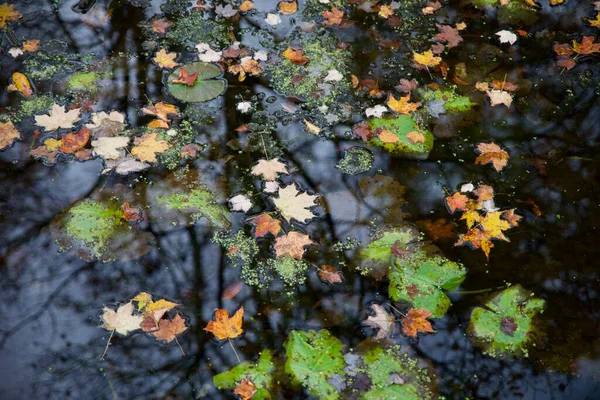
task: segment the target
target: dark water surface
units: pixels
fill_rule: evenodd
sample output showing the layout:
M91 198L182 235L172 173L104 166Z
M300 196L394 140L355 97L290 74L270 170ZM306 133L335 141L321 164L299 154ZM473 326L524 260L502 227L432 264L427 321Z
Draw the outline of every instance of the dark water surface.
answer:
M213 101L215 124L202 131L202 142L210 145L191 165L226 198L253 184L246 171L262 153L233 149L226 143L244 136L233 129L249 120L234 109L237 102L249 99L280 119L274 135L286 145L283 157L295 172L283 182L295 182L323 197L318 218L303 228L319 245L306 252L308 260L315 265L338 262L330 246L351 237L368 243L372 220L381 221L402 209L408 222L441 218L452 220L443 204L444 188L453 191L464 182L485 183L494 186L497 206L517 209L523 220L507 234L512 241L496 243L488 263L481 251L452 246L452 240L438 243L448 258L464 263L469 273L459 292L451 294L452 306L446 317L434 321L435 332L413 341L401 336L393 339L428 361L437 372L439 393L448 398L600 399L600 253L598 244L600 217L599 173L600 149L600 57L593 55L568 72L556 67L551 44L600 33L581 20L593 16L591 2L570 0L558 8L543 2L538 21L523 28L531 35L514 47L499 46L492 34L504 26L491 15L453 1L444 7L448 16L464 15L469 26L462 45L443 58L448 64L485 58L480 51L500 52L490 73L500 78L506 73L519 77L520 89L511 108L491 106L483 99L463 124L442 116L432 127L437 138L429 158L419 161L394 158L374 147L375 165L366 175L350 176L335 168L345 149L362 144L343 135L353 124L335 126L336 137L323 138L304 132L302 118L290 118L281 109L285 97L272 90L263 76L240 82L230 74L227 93ZM100 159L83 162L61 160L50 168L27 154L33 139L33 118L24 118L19 126L24 138L0 155L0 398L5 399L164 399L229 398L230 392L215 390L211 377L238 364L231 349L203 330L216 308L245 308L244 336L235 343L241 358L250 361L264 348L280 349L290 330L327 328L351 348L373 334L361 326L373 301L388 302L387 282L362 277L352 269L356 257L352 249L345 254L344 285L325 286L311 269L307 283L291 298L280 288L261 292L246 285L234 299L223 300L223 290L239 280L240 271L227 263L224 250L212 241L212 229L204 223L166 228L150 221L147 228L157 239L150 253L132 261L86 262L69 252L60 252L49 227L53 218L73 202L105 189L142 199L145 181L161 182L170 172L158 167L127 177L100 174L104 168ZM69 56L95 54L94 59L106 59L114 78L94 107L95 111L115 109L126 113L131 127L146 125L151 119L138 111L151 100L174 102L164 88L161 73L141 46L147 38L140 24L161 13L161 0L115 5L110 18L103 20L108 1L99 1L87 15L71 11L73 0L54 1L13 1L27 17L12 30L18 39L60 40L66 44ZM546 301L541 337L527 359L491 358L473 346L466 333L470 312L492 291L508 283L520 284ZM100 328L101 307L125 301L141 291L181 302L191 329L178 339L187 356L183 357L175 344L162 345L143 334L113 338L106 360L99 360L110 333ZM348 68L361 78L378 69L377 53L390 51L363 37L369 26L366 20L336 34L350 45L356 63ZM489 166L474 165L473 143L492 140L502 144L510 153L509 165L499 174ZM368 199L359 192L359 179L379 173L390 177L406 187L405 194L390 185ZM9 56L10 37L3 36L0 73L3 87L22 62ZM264 25L264 12L275 10L275 2L256 1L260 16L240 18L235 29ZM283 17L284 22L270 33L281 42L293 28L290 17ZM18 94L1 91L0 104L3 108L20 103ZM52 81L34 81L38 93L60 90ZM234 213L234 229L248 229L242 213ZM255 47L258 38L238 32L237 39ZM397 81L382 79L382 87L389 92ZM306 398L296 393L283 392L284 398ZM534 214L529 199L539 206L542 215ZM411 71L427 85L432 79Z

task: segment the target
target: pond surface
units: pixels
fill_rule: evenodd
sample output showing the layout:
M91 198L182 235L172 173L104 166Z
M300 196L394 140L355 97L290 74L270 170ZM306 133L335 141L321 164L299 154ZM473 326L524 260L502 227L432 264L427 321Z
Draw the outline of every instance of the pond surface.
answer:
M397 332L376 346L398 345L435 375L431 398L600 399L600 255L597 243L600 220L600 53L557 56L555 44L581 43L584 36L600 36L600 30L586 21L596 19L595 3L570 0L553 7L544 0L535 8L516 0L506 7L491 1L450 1L429 12L427 1L299 1L297 12L285 14L271 1L254 1L252 11L237 12L241 2L205 2L204 7L182 0L23 0L11 2L22 15L4 23L0 72L3 87L15 81L14 71L27 75L33 94L4 90L0 95L0 123L13 122L21 137L0 153L0 309L1 399L152 399L235 398L231 389L217 390L212 378L244 361L256 361L261 350L270 349L283 361L289 332L326 329L349 349L360 348L378 332L363 324L378 303L399 320L410 308L410 302L393 301L387 272L361 273L365 263L359 252L391 227L421 227L420 243L434 242L449 261L463 264L467 274L463 283L447 293L452 306L431 321L434 332L408 337L397 322ZM536 313L525 351L489 354L469 329L472 312L509 285L520 285L543 303L543 312ZM404 96L401 79L418 81L410 101L422 104L410 113L418 140L432 134L432 151L393 155L381 139L362 140L354 133L359 122L375 120L364 111L386 103L387 95ZM126 303L141 291L176 302L188 329L168 344L140 331L124 336L103 328L102 309ZM495 240L488 256L472 246L453 246L468 230L459 212L449 213L445 198L461 190L471 199L467 184L493 186L493 202L476 209L479 216L512 209L523 218L504 232L509 241ZM176 53L179 66L199 61L195 45L205 41L222 55L206 62L219 67L228 85L201 103L173 98L171 70L152 60L161 49ZM283 267L277 263L272 234L256 239L258 253L233 266L241 233L254 244L253 218L266 211L282 222L283 232L305 234L314 242ZM72 211L85 198L101 204L128 202L142 214L142 222L113 222L121 228L87 242L72 237L94 231L94 225L75 225ZM213 221L192 217L189 207L167 208L174 196L196 188L211 194L210 205L236 208L227 200L241 194L251 205L247 212L215 208ZM64 151L67 132L76 132L101 112L119 111L125 118L118 135L98 133L97 127L77 151ZM219 308L233 312L244 306L243 334L228 343L203 330ZM81 109L73 128L45 129L34 116L49 115L52 104ZM477 144L496 142L510 158L499 172L490 164L475 164ZM138 137L111 160L92 141L126 135ZM326 398L283 379L273 391L273 398ZM275 181L251 172L258 161L278 158L285 165ZM319 198L298 212L301 195L285 207L276 203L289 186ZM437 65L419 67L412 57L444 43ZM512 98L512 104L490 105L490 96L474 86L482 82ZM178 114L160 118L141 110L159 102L176 105ZM341 283L327 284L317 275L322 265L331 265L344 276ZM464 22L467 27L453 32L463 38L453 47L452 38L433 40L443 25L452 27ZM154 134L167 149L135 150L141 139ZM134 159L145 164L142 171L118 174L119 163ZM309 61L290 63L282 52L302 47ZM321 12L339 8L344 14L341 22L328 24ZM500 43L496 31L517 32L516 44ZM10 54L32 39L41 41L39 50ZM465 100L468 106L452 110L449 95ZM284 271L279 275L251 276L259 268ZM411 252L395 244L395 264ZM47 139L60 139L62 149L51 154ZM194 13L211 22L180 22ZM359 398L346 385L339 398ZM504 319L501 330L515 335ZM251 59L254 71L239 66ZM356 157L339 163L348 153Z

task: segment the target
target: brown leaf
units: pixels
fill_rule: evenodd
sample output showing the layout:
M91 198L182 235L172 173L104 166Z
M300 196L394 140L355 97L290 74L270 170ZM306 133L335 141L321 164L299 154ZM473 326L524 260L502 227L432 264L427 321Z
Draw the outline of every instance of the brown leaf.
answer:
M162 102L159 102L154 105L147 106L142 109L142 112L149 115L153 115L157 117L161 120L167 122L169 121L168 115L172 115L179 116L179 111L174 105Z
M425 137L422 133L415 131L411 131L406 134L407 139L413 144L420 143L424 144L425 142Z
M214 334L219 340L230 339L234 339L243 333L242 325L244 312L244 308L241 307L231 318L227 310L217 309L215 313L215 321L211 320L204 329Z
M90 139L91 135L91 130L87 128L83 128L76 133L70 133L63 135L62 139L62 144L59 150L64 153L68 154L72 154L77 152L85 147L88 143Z
M573 40L573 51L581 55L587 55L600 52L600 43L594 43L595 39L595 36L584 36L580 44Z
M295 1L286 2L288 1L283 1L279 2L277 6L280 13L285 15L294 14L298 9L298 5L296 1L294 0Z
M122 208L123 214L123 219L128 222L132 222L135 223L140 221L143 220L143 213L141 209L136 207L131 207L129 202L124 202L121 208Z
M287 254L292 257L298 260L302 259L305 250L304 247L308 245L313 245L314 243L309 237L308 235L293 231L285 235L277 237L274 247L277 258Z
M318 275L322 281L332 284L342 283L343 279L341 273L334 267L330 265L321 265L318 272Z
M395 325L395 320L394 316L387 311L382 305L375 303L371 304L371 308L376 314L368 317L363 323L365 325L378 330L376 335L374 337L375 340L381 340L390 337L394 333Z
M0 28L4 28L8 22L16 21L23 17L21 12L15 10L15 6L11 4L0 4Z
M180 68L179 76L175 79L171 81L171 83L178 84L183 84L187 86L194 86L195 83L197 79L199 73L197 72L190 74L189 75L188 71L183 67Z
M252 398L253 396L257 391L256 387L255 386L251 381L247 379L243 379L240 383L234 390L234 394L240 396L240 400L248 400Z
M334 7L331 11L323 11L321 15L325 20L325 24L328 25L338 25L342 23L342 21L344 14L342 11L337 8Z
M166 20L154 20L152 24L152 28L153 32L157 33L162 34L166 33L166 30L171 27L171 23Z
M373 135L373 133L368 122L364 121L366 122L361 122L353 126L352 130L354 134L362 139L362 140L366 142L370 140Z
M509 154L494 142L488 143L481 142L483 143L478 143L476 149L480 154L475 160L475 165L482 164L486 164L491 163L496 171L499 172L508 164Z
M299 65L303 65L307 64L310 60L310 59L304 56L304 53L302 49L295 50L290 47L288 47L284 52L283 50L282 56L286 58L292 62L294 64Z
M239 11L242 13L245 13L252 10L254 7L254 6L253 2L249 0L246 0L242 2L239 7Z
M403 78L399 80L399 84L395 87L399 92L404 93L409 93L414 89L416 88L418 84L416 80L415 79L409 80Z
M417 337L418 332L430 333L434 331L430 322L426 319L431 317L432 313L424 309L417 309L411 308L408 312L406 316L402 320L402 327L403 331L407 336L412 337Z
M514 213L516 209L509 209L511 210L506 210L502 212L502 218L508 222L510 226L510 227L514 227L518 226L518 222L523 218L519 215Z
M378 138L384 143L394 143L399 141L399 139L397 135L396 135L391 131L387 129L381 129L383 130L378 130Z
M467 203L469 200L469 198L460 192L456 192L451 196L446 197L445 200L446 205L450 213L453 214L456 210L463 211L467 210Z
M487 259L489 260L489 255L491 250L494 246L491 240L491 234L478 228L479 227L474 227L465 234L461 234L458 239L454 246L459 246L467 244L474 249L481 249L485 254Z
M481 203L485 201L493 199L494 195L494 191L492 187L488 185L482 185L484 184L480 185L479 185L477 189L473 191L474 194L478 196L477 203Z
M35 52L39 50L40 48L40 40L28 40L23 42L22 49L25 52Z
M0 150L3 150L11 146L16 140L20 138L20 134L19 132L11 121L6 122L0 122Z
M440 31L432 40L446 42L449 49L457 46L463 39L460 35L458 29L455 28L449 25L442 25L436 24L436 25Z
M281 230L281 222L277 219L272 218L269 213L264 213L254 218L251 222L256 226L254 234L256 238L263 237L270 233L274 236L277 236Z
M455 226L452 222L448 221L444 218L439 218L433 222L431 219L423 220L416 221L417 225L423 229L428 236L435 241L446 239L452 239L452 240L456 238Z
M239 281L230 285L226 288L224 290L222 296L222 298L228 300L234 298L242 289L244 285L243 281Z
M151 333L153 334L157 340L164 340L167 344L176 339L176 336L186 331L188 328L185 324L185 320L177 313L172 320L161 319L159 323L159 330Z

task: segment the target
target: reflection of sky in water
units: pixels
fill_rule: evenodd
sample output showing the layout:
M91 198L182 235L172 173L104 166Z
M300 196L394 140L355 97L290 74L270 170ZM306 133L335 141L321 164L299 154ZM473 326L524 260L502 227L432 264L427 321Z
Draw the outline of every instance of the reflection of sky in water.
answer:
M2 346L0 393L1 398L53 398L57 397L112 398L113 391L121 398L181 398L226 396L212 389L212 376L238 363L230 349L217 343L201 330L218 306L232 311L242 305L246 308L245 335L234 343L243 359L251 359L263 348L280 349L288 330L327 327L352 347L365 338L359 327L369 301L386 301L386 284L356 278L345 268L346 287L325 288L312 273L306 286L292 302L280 291L261 294L246 287L234 300L221 300L222 290L239 279L239 271L226 264L221 249L210 241L211 231L202 223L192 228L168 227L168 223L153 223L158 244L147 256L131 262L87 263L68 253L59 253L47 225L66 206L100 188L132 184L131 178L97 178L102 168L100 161L62 163L49 169L25 155L29 142L24 140L0 155L0 223ZM485 107L472 128L444 115L436 128L440 134L458 131L458 137L438 141L428 161L394 160L376 152L375 166L405 186L409 221L449 216L442 204L443 186L452 190L466 181L491 183L495 188L498 207L517 207L524 218L520 227L508 232L512 243L499 243L492 251L492 265L483 264L483 256L467 248L441 247L451 259L461 259L470 270L463 290L494 288L509 282L522 284L547 301L546 351L533 354L531 360L509 362L490 359L472 346L464 334L470 311L482 299L473 295L451 295L454 304L448 316L435 322L436 334L424 336L414 348L419 356L429 358L440 374L442 391L451 397L473 392L477 398L513 398L519 393L525 398L598 398L598 335L600 312L597 231L599 220L597 170L600 105L592 90L575 84L575 108L563 112L562 87L547 70L549 66L535 63L524 67L540 85L525 103L517 102L512 110ZM296 173L284 182L299 182L302 187L322 194L329 215L318 209L319 218L305 228L324 248L349 236L365 242L369 240L369 220L393 214L402 202L390 195L364 199L359 193L359 177L346 176L334 167L353 141L321 139L303 132L302 123L279 127L277 134L285 142ZM141 31L134 24L159 12L159 0L146 9L116 9L112 21L102 23L102 14L90 12L83 19L70 11L71 2L62 2L57 19L48 14L50 7L34 1L18 5L21 10L40 13L36 19L16 29L17 37L65 39L71 49L106 56L119 51L140 52ZM101 308L129 298L141 290L183 302L182 313L190 319L191 329L179 340L188 356L182 359L176 345L165 346L142 334L113 339L105 362L98 360L109 334L98 327ZM127 111L129 123L136 126L139 106L163 97L160 71L146 67L146 58L128 57L111 66L115 78L104 85L98 109ZM512 157L508 167L502 174L472 164L473 151L467 137L494 138L507 147ZM197 161L199 169L214 165L210 180L219 177L239 191L240 172L220 161ZM224 112L210 134L214 141L227 137L238 122ZM253 92L231 88L220 104L231 109L238 93L249 99ZM314 264L327 263L330 252L310 251ZM537 218L523 202L534 198L544 214ZM546 371L558 363L581 377ZM4 58L3 82L17 64ZM546 160L548 167L544 174L532 167L538 158ZM286 16L276 35L283 37L289 30ZM257 2L257 10L272 10L271 2ZM3 92L0 98L3 106L15 99ZM258 84L250 91L276 94ZM281 101L264 107L272 112L279 109ZM149 179L161 181L162 175L150 172ZM242 217L236 215L235 228L242 226ZM590 64L596 83L599 70ZM229 163L249 163L242 157ZM98 10L107 5L99 0ZM257 40L247 35L248 44ZM577 75L563 75L563 81Z

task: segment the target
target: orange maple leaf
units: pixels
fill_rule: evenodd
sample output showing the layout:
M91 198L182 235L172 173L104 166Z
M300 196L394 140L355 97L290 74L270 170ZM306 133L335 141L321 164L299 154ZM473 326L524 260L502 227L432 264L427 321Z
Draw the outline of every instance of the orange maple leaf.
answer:
M284 52L283 50L282 56L286 58L292 62L293 64L300 65L304 65L306 64L311 60L305 56L304 57L304 53L302 49L293 49L289 46Z
M337 8L334 7L331 11L323 11L321 15L325 20L325 24L328 25L338 25L342 23L342 21L344 14L342 11Z
M384 143L394 143L399 141L399 138L391 131L387 129L382 129L377 132L377 135L379 139L380 140Z
M273 236L277 236L281 229L281 221L277 219L271 217L269 213L263 213L256 217L252 220L252 224L256 225L255 232L255 238L263 237L269 233L273 234Z
M594 43L596 38L593 36L584 36L580 43L573 41L573 50L577 53L583 55L587 55L595 53L600 52L600 43Z
M412 337L417 337L418 332L430 333L434 331L429 320L426 319L431 317L432 313L424 309L417 309L411 308L401 322L403 331L407 336Z
M185 320L177 313L172 320L161 319L159 323L159 330L151 333L158 340L164 340L167 344L174 340L176 340L176 336L186 331L188 328L185 324Z
M456 210L463 211L467 210L467 204L470 198L459 192L455 192L452 196L448 196L445 198L445 202L451 214L453 214Z
M195 83L197 79L199 73L197 72L190 74L188 72L184 67L181 67L179 72L179 76L171 82L177 84L183 84L187 86L193 86Z
M280 13L284 15L294 14L298 9L298 5L296 1L292 1L290 2L286 1L282 1L278 3L277 7Z
M243 333L242 325L243 319L244 309L242 305L231 318L227 310L217 309L215 313L215 320L211 320L204 329L214 334L219 340L230 339L234 339Z
M240 400L248 400L252 398L253 396L257 391L256 387L255 386L250 380L246 379L245 379L240 382L240 383L234 390L234 394L240 396Z
M410 103L410 94L399 98L401 99L397 99L390 93L387 100L387 106L393 111L399 114L405 114L407 115L415 111L420 107L420 103Z
M329 265L323 265L319 268L318 275L322 281L326 281L325 282L333 284L342 283L342 276L340 272L333 266Z
M87 128L83 128L75 133L71 133L65 134L62 138L62 144L59 150L64 153L71 154L75 153L85 147L89 141L91 136L91 130Z
M476 150L481 154L475 159L475 164L486 164L491 163L496 171L499 172L508 164L509 154L498 145L494 142L488 143L482 143L477 144Z
M142 111L143 113L156 116L163 121L168 122L168 116L169 114L177 116L179 114L178 110L174 105L162 102L159 102L154 105L151 105L143 108Z
M293 231L285 235L281 236L277 238L274 247L275 251L278 258L286 254L296 259L301 260L303 256L305 246L314 244L314 242L310 239L308 235Z
M167 53L166 49L162 49L156 53L153 59L161 68L173 68L179 65L175 60L178 54L174 52L172 53Z
M477 227L474 227L464 234L461 234L458 239L454 246L468 245L474 249L481 249L485 254L487 259L489 260L489 255L491 250L494 246L491 240L489 232L483 231Z

